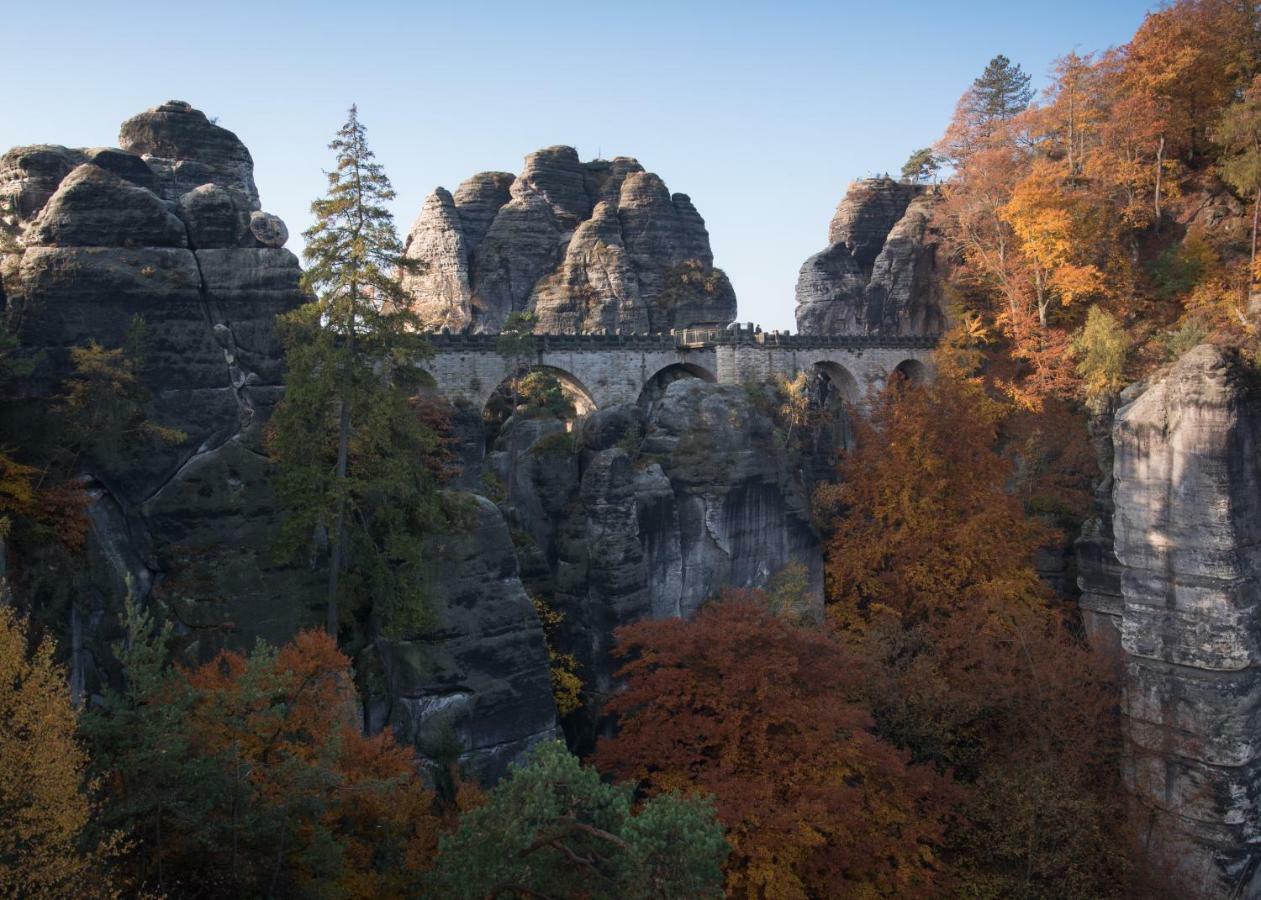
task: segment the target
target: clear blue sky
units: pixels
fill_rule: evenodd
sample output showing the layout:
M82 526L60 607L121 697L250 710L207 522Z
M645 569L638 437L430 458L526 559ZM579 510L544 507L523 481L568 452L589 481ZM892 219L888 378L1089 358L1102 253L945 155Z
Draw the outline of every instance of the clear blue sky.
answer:
M519 172L524 153L549 144L573 144L582 157L633 155L675 190L689 194L708 224L717 263L728 271L739 297L740 317L772 328L793 326L793 290L800 263L825 245L827 223L849 180L871 173L896 172L911 151L938 138L959 95L995 53L1004 52L1043 83L1052 59L1066 52L1101 49L1127 41L1151 4L1142 0L1060 0L1054 3L994 2L703 2L574 3L408 2L130 2L8 3L0 25L9 87L0 96L0 147L41 142L80 146L112 145L122 119L167 99L186 99L240 135L253 153L263 206L287 220L296 252L329 159L325 146L351 102L358 102L372 144L399 192L394 214L404 235L429 190L486 169Z

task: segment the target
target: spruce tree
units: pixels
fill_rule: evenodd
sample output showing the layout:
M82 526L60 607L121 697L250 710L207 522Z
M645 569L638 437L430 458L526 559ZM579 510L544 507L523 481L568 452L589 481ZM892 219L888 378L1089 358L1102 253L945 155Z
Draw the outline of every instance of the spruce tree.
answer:
M327 628L336 636L340 625L339 610L349 602L390 631L417 626L423 614L423 573L420 538L432 527L436 513L435 486L422 458L436 447L435 435L419 421L412 403L420 375L414 363L428 350L399 279L413 264L405 258L386 204L395 196L387 176L367 144L365 131L354 106L330 147L336 154L336 166L328 174L328 194L311 205L317 222L305 232L305 287L316 299L281 318L281 330L286 348L286 393L271 422L268 446L278 466L277 493L286 515L279 542L281 555L292 559L324 546L328 547Z

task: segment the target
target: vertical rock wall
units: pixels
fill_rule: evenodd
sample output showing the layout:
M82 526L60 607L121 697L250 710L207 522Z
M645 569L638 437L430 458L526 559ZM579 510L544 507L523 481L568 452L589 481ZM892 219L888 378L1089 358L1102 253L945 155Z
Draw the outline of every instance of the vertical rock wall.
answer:
M1118 624L1124 674L1124 712L1130 744L1126 778L1140 802L1153 811L1158 832L1172 837L1172 852L1187 875L1219 896L1258 896L1255 874L1261 854L1261 501L1261 400L1245 369L1230 353L1201 344L1117 413L1113 433L1113 548L1120 578L1112 580L1104 531L1089 537L1083 568L1085 585L1104 597L1119 583Z

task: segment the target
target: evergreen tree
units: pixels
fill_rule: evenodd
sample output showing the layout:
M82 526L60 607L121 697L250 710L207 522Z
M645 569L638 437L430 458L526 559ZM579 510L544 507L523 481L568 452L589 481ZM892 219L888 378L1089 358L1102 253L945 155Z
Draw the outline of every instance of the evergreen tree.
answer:
M923 148L913 152L902 168L901 173L902 180L909 183L921 183L929 180L937 173L940 167L938 161L931 148Z
M487 796L486 804L461 814L456 830L442 836L429 896L453 898L523 897L577 897L643 900L680 897L701 898L722 896L722 864L729 850L710 800L670 792L660 794L633 811L631 786L604 784L595 769L585 767L558 742L546 742L534 747Z
M1013 64L1004 54L999 54L988 63L983 73L974 81L969 93L969 108L981 128L987 128L995 122L1009 120L1028 107L1034 92L1030 86L1031 76L1023 71L1019 64Z
M317 222L305 232L305 285L316 299L283 317L281 324L288 368L285 397L272 420L268 445L279 467L278 496L287 514L280 541L281 555L293 559L326 542L328 550L327 629L337 635L340 609L347 601L367 602L388 631L416 626L423 616L422 534L431 527L437 512L432 474L421 458L436 449L436 437L419 419L413 401L419 375L414 362L427 350L399 277L415 265L405 257L386 203L395 196L386 174L367 144L365 130L354 107L331 145L337 160L328 177L328 194L311 205Z

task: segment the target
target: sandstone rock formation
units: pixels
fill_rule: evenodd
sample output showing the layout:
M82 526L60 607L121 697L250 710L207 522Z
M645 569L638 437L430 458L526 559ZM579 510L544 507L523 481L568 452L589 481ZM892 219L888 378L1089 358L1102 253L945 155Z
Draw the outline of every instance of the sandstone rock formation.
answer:
M803 334L824 335L837 334L936 335L944 328L937 254L938 238L930 220L935 197L929 188L878 178L855 182L841 201L829 227L829 247L808 259L801 268L796 290L798 332Z
M627 157L581 163L573 147L550 147L528 155L520 177L497 172L479 173L460 185L453 195L439 187L426 200L407 240L407 255L418 262L420 271L407 279L416 309L428 328L494 333L512 311L530 310L538 316L538 333L639 333L704 324L724 325L735 318L735 296L725 275L715 268L704 223L686 194L670 194L661 179Z
M285 230L279 219L259 212L249 153L238 138L186 104L171 101L127 121L119 138L124 148L78 150L47 145L14 148L0 157L0 198L19 239L1 268L7 313L37 368L24 385L27 401L4 411L17 428L31 407L46 404L70 371L70 348L94 341L108 348L122 346L134 318L142 318L148 338L139 373L152 396L149 419L185 435L176 445L136 438L116 459L90 461L95 545L89 554L101 564L82 589L102 601L129 577L138 592L164 598L202 655L225 643L245 645L258 636L284 641L311 617L304 601L316 580L308 573L279 567L271 561L270 540L278 523L261 446L263 424L282 391L282 353L272 320L304 300L297 258L282 246ZM261 229L251 229L251 215L264 217Z
M510 419L485 464L505 486L502 505L518 537L518 553L527 585L565 616L559 632L563 650L577 656L588 697L599 698L614 688L613 630L641 618L689 616L726 586L765 586L769 577L794 561L804 564L821 612L823 555L809 520L808 488L775 443L773 426L741 387L684 378L671 383L648 413L635 406L611 406L588 415L570 435L557 420ZM570 737L582 745L591 740L600 723L596 704L566 722Z
M119 139L126 149L77 150L47 145L15 148L0 158L0 200L17 241L0 261L1 299L37 369L23 383L24 399L0 407L5 429L17 429L54 396L70 371L70 349L94 341L108 348L122 346L134 317L143 317L149 341L140 374L152 396L148 418L185 434L175 446L136 437L117 459L88 461L91 528L84 571L67 591L77 598L67 611L75 684L80 696L99 687L116 629L118 606L128 590L176 622L188 655L204 658L222 646L248 650L259 637L278 644L322 620L323 580L312 570L275 564L271 546L279 521L262 441L264 423L283 392L283 357L273 319L304 301L297 258L283 246L289 236L282 220L259 209L249 153L236 137L184 103L170 102L128 120ZM422 749L444 728L457 738L470 774L496 779L521 749L557 733L548 657L537 615L522 585L504 519L489 501L457 495L448 500L464 509L468 532L433 539L433 626L404 640L380 640L355 662L383 676L365 700L370 725L390 724ZM505 201L507 182L491 177L460 192L474 234ZM534 175L550 191L547 171Z
M379 723L389 723L398 737L429 751L448 734L453 734L462 750L461 758L470 774L492 781L500 777L516 756L537 742L558 737L547 650L537 614L519 579L517 563L507 527L498 509L486 498L465 494L448 497L465 508L466 529L431 539L431 554L434 560L432 626L413 638L379 641L388 687L387 707Z
M1238 360L1216 347L1201 344L1118 411L1113 429L1113 565L1106 545L1107 527L1088 534L1081 560L1088 604L1106 627L1111 620L1118 630L1125 685L1123 707L1130 747L1127 776L1132 791L1151 809L1174 841L1171 851L1187 876L1222 896L1256 896L1261 888L1261 646L1261 399Z

